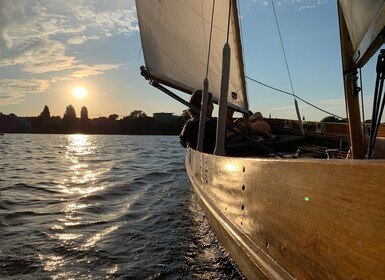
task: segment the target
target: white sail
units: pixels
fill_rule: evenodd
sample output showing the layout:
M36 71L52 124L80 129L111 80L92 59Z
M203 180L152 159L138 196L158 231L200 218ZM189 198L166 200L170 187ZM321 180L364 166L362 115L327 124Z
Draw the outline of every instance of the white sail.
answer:
M158 0L154 1L146 0L137 0L136 2L145 62L147 68L154 79L164 84L186 92L191 92L196 89L201 89L206 75L213 1L205 0ZM229 0L219 0L215 2L210 60L208 76L209 84L209 91L213 93L214 98L217 102L219 96L222 65L222 50L227 38L229 4ZM233 2L229 37L229 42L231 49L231 64L228 102L240 110L246 112L248 111L243 65L242 53L240 43L237 13L234 0ZM236 97L232 92L237 93Z
M358 67L361 66L367 62L367 61L385 40L380 37L381 32L385 32L383 28L385 24L385 0L339 0L339 1L347 27L354 52L354 59Z

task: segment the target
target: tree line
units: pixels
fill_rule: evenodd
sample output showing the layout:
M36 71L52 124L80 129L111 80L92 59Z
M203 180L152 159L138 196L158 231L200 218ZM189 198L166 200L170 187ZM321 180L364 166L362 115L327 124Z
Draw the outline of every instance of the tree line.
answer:
M120 120L118 114L112 114L107 117L99 117L91 119L88 116L88 110L84 105L80 111L80 117L77 117L75 109L71 104L67 106L63 117L57 116L51 116L48 105L45 105L43 110L38 116L32 117L19 117L12 113L7 115L0 112L0 132L9 133L61 133L68 134L72 133L95 134L121 134L144 135L178 135L188 117L186 110L179 116L172 115L167 118L155 118L147 116L142 110L135 110Z
M180 132L185 122L189 117L186 110L179 116L173 115L165 119L149 117L142 110L135 110L120 120L118 114L112 114L107 117L99 117L91 119L88 116L88 110L84 105L80 111L80 117L77 117L74 106L68 105L65 110L63 117L57 116L51 116L48 105L45 105L43 110L38 116L32 117L19 117L12 113L7 115L0 112L0 133L74 133L95 134L116 134L161 135L178 135ZM329 115L320 121L323 122L346 122L346 119L341 120ZM370 119L366 121L370 123Z

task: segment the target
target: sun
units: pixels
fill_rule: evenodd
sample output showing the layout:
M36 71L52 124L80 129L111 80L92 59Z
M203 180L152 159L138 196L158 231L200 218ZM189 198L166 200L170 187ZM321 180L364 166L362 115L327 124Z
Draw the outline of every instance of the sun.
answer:
M71 92L74 98L75 97L77 99L81 100L86 98L88 94L88 92L86 88L78 86L79 87L76 87L72 88Z

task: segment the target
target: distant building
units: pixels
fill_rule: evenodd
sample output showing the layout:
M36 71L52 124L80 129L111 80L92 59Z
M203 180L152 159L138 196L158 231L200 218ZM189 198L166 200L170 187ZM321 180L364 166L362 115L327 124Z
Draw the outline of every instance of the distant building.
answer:
M154 120L161 121L168 121L173 120L176 116L175 117L173 113L166 113L163 112L159 113L153 113L153 116Z

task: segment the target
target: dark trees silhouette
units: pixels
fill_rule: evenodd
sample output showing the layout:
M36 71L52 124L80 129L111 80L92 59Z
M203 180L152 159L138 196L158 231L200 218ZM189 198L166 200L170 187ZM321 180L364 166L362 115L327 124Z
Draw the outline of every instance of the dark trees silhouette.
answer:
M76 113L75 109L72 105L68 105L66 108L63 118L63 120L72 120L76 119Z
M92 133L92 129L88 115L88 112L87 107L83 106L81 109L80 116L80 131L83 133Z
M38 117L34 119L32 127L33 131L38 132L54 132L54 128L52 123L51 122L51 117L50 113L49 108L46 104L43 109L43 110Z
M68 105L63 116L62 123L62 129L63 133L75 133L80 132L78 128L75 108L71 105Z
M86 120L90 119L88 117L88 112L87 107L83 106L81 109L81 114L80 112L81 120Z
M123 133L132 134L152 134L149 132L153 130L153 118L147 117L147 116L144 112L139 110L135 110L128 116L123 118L121 122L122 123L121 127Z
M24 129L24 125L16 115L12 113L8 115L6 115L2 113L0 113L0 132L18 132L22 129Z
M130 113L130 115L126 118L131 119L142 119L147 118L147 116L143 111L139 110L134 110L134 111Z
M51 116L48 106L45 105L43 111L36 117L18 117L14 114L7 115L0 113L0 132L17 133L17 132L42 133L77 133L100 134L128 134L151 135L178 135L182 128L187 117L185 112L180 116L173 116L167 119L155 119L146 115L142 110L135 110L121 120L117 114L112 114L108 117L100 117L89 120L87 107L81 107L80 118L76 117L76 113L75 108L71 105L67 106L62 119L60 116Z
M324 118L319 122L331 122L346 123L346 119L340 119L336 117L332 116L328 116Z
M40 114L38 118L42 119L43 120L49 120L51 116L50 113L49 109L47 105L45 105L43 110Z
M109 120L116 121L117 120L119 116L116 114L111 114L108 118Z

